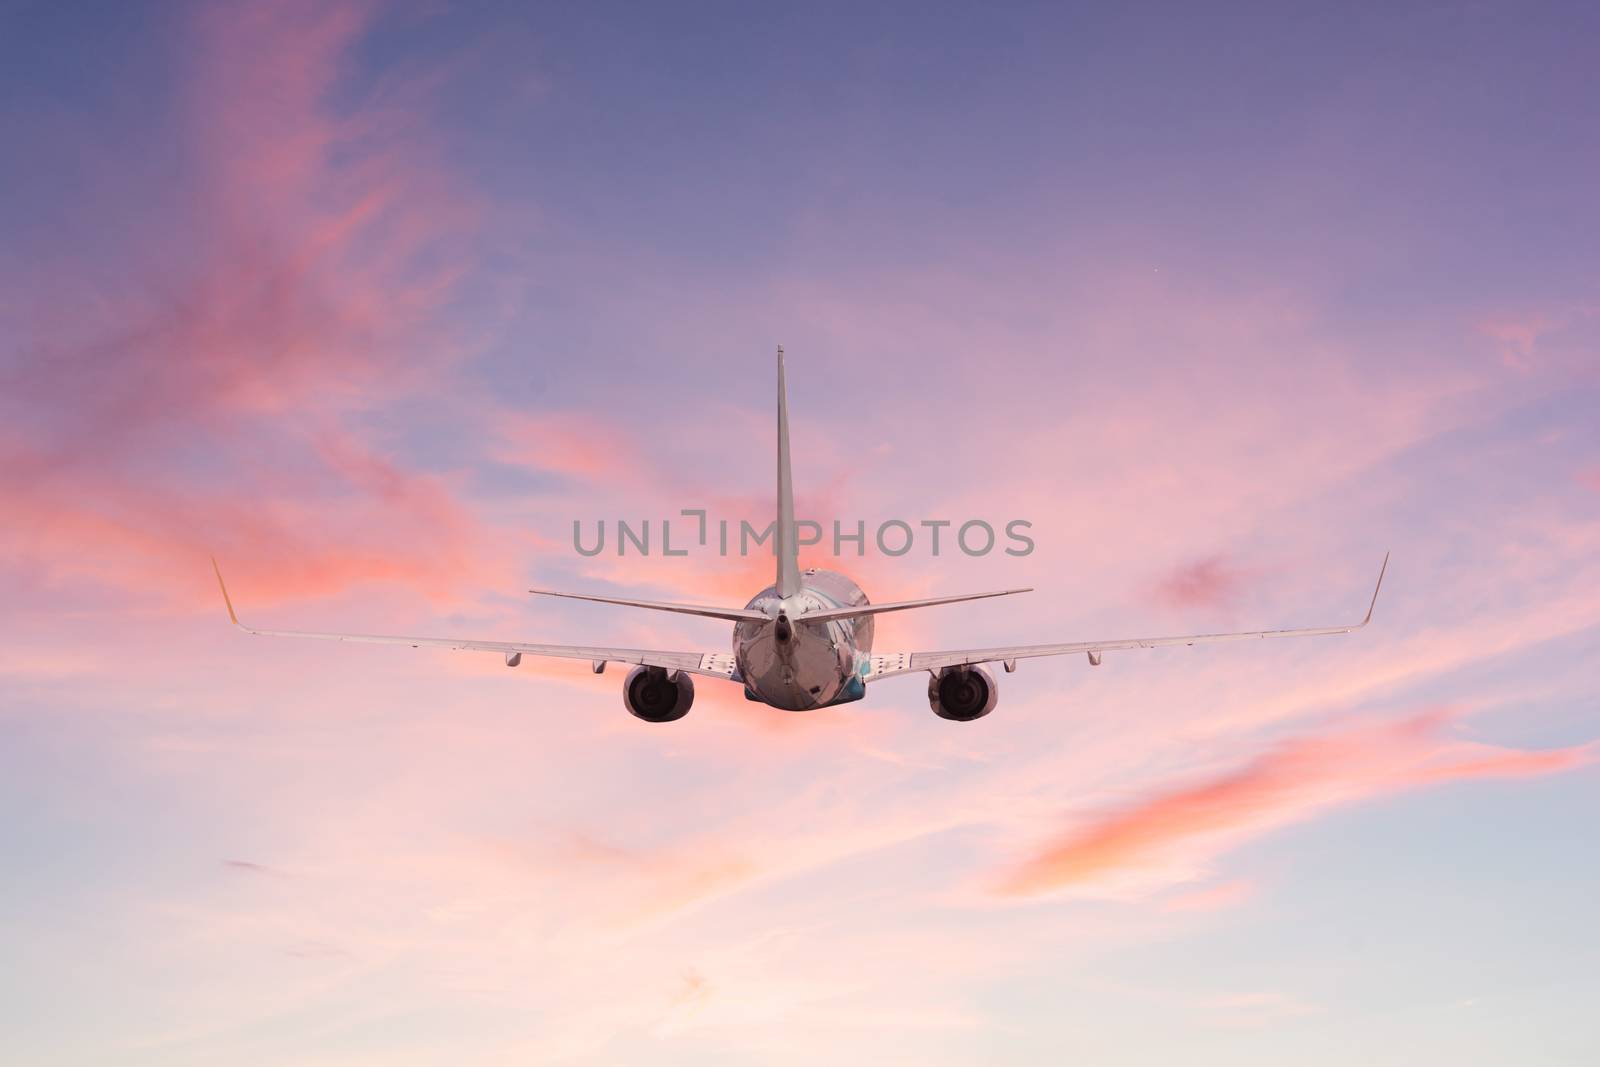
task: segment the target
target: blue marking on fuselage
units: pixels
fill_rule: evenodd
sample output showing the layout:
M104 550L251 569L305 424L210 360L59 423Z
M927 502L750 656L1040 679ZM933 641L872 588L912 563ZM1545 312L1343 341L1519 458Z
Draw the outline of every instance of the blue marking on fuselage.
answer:
M847 683L841 688L838 694L827 706L833 706L863 699L865 695L865 681L861 675L857 674L851 676Z

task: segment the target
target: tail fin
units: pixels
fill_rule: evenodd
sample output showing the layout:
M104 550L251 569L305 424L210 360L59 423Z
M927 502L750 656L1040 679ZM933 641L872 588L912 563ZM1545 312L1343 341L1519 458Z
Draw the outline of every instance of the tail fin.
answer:
M791 470L783 348L780 344L777 351L777 526L775 540L777 560L776 591L781 598L797 594L801 587L798 562L798 551Z

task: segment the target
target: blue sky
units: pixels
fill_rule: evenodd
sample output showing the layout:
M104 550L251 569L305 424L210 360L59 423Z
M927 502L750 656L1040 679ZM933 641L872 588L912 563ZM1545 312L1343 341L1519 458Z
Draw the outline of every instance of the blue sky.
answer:
M1595 13L1578 5L1087 7L318 4L0 7L0 130L11 164L0 213L0 775L1 1060L23 1063L1024 1063L1586 1064L1596 1059L1595 666L1600 648L1600 284ZM678 515L770 519L773 346L786 345L801 510L820 520L1030 520L1034 554L808 557L851 573L876 601L1027 585L1031 596L883 618L880 651L1332 623L1359 617L1384 551L1395 554L1371 629L1350 637L1036 661L1004 676L997 712L964 727L932 716L920 679L884 680L860 703L795 717L706 682L689 717L663 730L628 717L613 672L454 653L264 642L227 628L206 557L217 555L246 619L287 626L723 650L721 625L524 597L530 586L739 604L770 581L770 560L574 553L571 524Z

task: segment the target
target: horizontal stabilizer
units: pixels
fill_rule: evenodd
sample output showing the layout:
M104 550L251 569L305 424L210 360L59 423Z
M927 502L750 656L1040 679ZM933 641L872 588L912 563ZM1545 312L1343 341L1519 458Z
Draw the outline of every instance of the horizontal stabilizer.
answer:
M590 601L601 603L699 616L734 621L769 621L769 616L761 612L742 608L727 608L640 600L534 589L529 589L532 594Z
M968 601L1031 592L1032 588L1020 588L969 594L963 594L908 601L867 604L851 607L804 612L801 618L807 622L827 621Z

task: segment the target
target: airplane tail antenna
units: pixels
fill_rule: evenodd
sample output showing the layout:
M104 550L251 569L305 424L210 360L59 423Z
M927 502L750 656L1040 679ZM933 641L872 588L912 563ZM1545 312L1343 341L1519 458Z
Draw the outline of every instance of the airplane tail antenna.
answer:
M781 345L777 348L777 526L775 534L775 548L777 556L776 592L783 598L797 594L801 587L798 559L798 551L792 482L783 349Z

